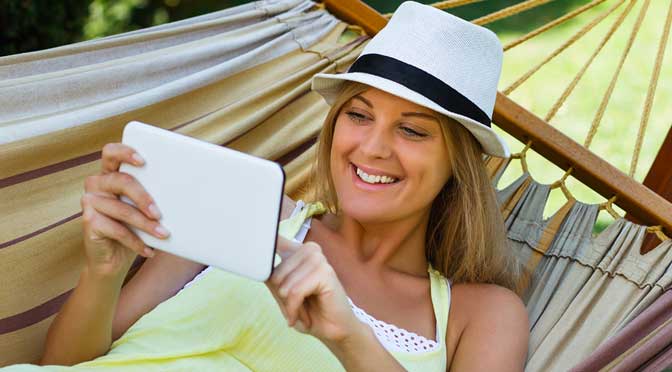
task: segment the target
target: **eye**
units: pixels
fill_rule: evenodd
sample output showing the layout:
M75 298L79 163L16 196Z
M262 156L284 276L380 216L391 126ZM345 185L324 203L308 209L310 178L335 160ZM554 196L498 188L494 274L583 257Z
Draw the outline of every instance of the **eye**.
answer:
M416 137L420 138L428 136L427 135L423 133L420 133L410 128L411 127L402 126L401 129L405 134L411 137Z
M345 113L352 119L352 120L358 123L360 123L368 119L367 118L365 115L355 112L351 112L353 111Z

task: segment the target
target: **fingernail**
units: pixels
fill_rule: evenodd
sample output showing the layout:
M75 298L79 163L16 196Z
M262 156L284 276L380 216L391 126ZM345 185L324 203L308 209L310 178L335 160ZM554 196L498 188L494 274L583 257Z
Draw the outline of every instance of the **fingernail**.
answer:
M161 218L161 213L156 205L152 203L148 208L151 214L157 219Z
M149 257L154 257L154 253L152 249L150 248L145 248L144 251L145 255L147 255Z
M158 235L162 237L166 237L170 234L168 230L164 227L160 225L158 225L154 230Z
M146 162L145 161L138 153L133 153L132 157L134 160L136 165L142 165Z

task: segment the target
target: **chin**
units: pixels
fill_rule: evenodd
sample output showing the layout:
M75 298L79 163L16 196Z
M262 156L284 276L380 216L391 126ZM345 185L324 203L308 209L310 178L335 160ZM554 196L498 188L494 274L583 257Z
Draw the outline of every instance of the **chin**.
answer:
M386 200L378 200L374 197L368 197L361 195L355 196L346 194L343 198L339 197L339 205L342 214L354 219L360 223L381 223L390 222L399 219L399 209L394 207L392 201Z

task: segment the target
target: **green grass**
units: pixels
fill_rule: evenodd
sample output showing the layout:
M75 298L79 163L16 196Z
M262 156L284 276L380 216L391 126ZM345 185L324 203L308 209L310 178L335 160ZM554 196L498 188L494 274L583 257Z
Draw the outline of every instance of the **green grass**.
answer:
M651 0L649 8L622 70L604 115L589 149L625 173L629 172L639 126L669 2L656 0ZM583 144L598 108L632 32L633 26L644 1L639 0L592 64L570 97L549 123L579 143ZM624 3L579 40L542 68L525 83L508 96L537 115L543 118L588 59L611 26L628 5ZM543 59L585 25L616 4L617 0L608 0L600 5L506 52L499 89L503 90ZM660 76L634 179L642 183L672 123L672 61L672 50L667 50ZM588 0L555 0L531 10L485 25L497 33L504 44L589 2ZM542 183L552 183L563 175L564 171L530 150L527 158L530 173L535 180ZM523 0L500 0L479 2L448 10L453 14L469 20L518 3ZM606 199L570 176L566 183L575 198L584 203L601 203ZM551 192L543 216L550 217L567 200L558 188ZM503 188L522 174L518 161L514 160L500 180L499 187ZM367 2L382 13L393 12L402 1L368 0ZM614 219L604 211L599 214L594 230L596 234L606 228ZM501 130L495 128L509 143L513 153L521 150L524 145ZM617 213L624 215L624 211L616 206ZM423 0L427 5L437 1Z
M648 88L669 2L653 0L650 4L647 14L624 66L602 121L590 147L593 152L627 174L629 169ZM579 143L583 144L594 117L619 61L643 2L639 1L590 67L574 92L551 121L552 125ZM544 117L565 88L587 60L614 21L625 8L624 4L576 43L545 66L524 84L508 96L539 116ZM614 1L608 1L576 18L506 52L499 89L503 90L588 22L614 4ZM658 84L655 98L634 178L640 182L644 179L672 122L672 65L672 52L669 42ZM528 156L529 169L534 179L543 183L550 183L561 177L563 171L531 151ZM598 203L606 200L570 176L567 186L578 200L588 203ZM557 210L566 200L559 190L553 190L544 213L545 218ZM501 178L500 187L508 184L520 175L520 166L514 163ZM506 43L524 34L509 27L499 33L502 42ZM595 229L600 232L613 220L606 212L601 212ZM515 153L524 146L512 137L500 130Z
M598 130L589 149L625 173L629 172L634 147L661 35L669 5L668 1L652 0L633 46L624 65ZM549 123L582 145L598 108L632 32L633 26L644 1L639 0L623 23L602 50L562 108ZM543 118L588 59L613 23L627 6L627 1L574 44L542 68L525 83L508 96L537 115ZM616 4L617 0L608 0L598 6L506 52L499 89L503 90L543 59L587 23ZM672 55L671 38L668 45L634 179L640 182L644 179L672 123ZM497 33L504 44L589 2L589 0L555 0L531 10L485 25ZM540 183L551 183L560 178L564 171L530 150L527 160L532 177ZM480 1L448 11L469 21L523 0ZM568 187L577 200L587 203L602 203L604 198L570 176L567 182ZM548 218L567 200L558 188L551 193L543 215ZM521 167L515 159L500 180L499 188L504 187L521 175ZM382 13L394 11L402 1L376 0L364 0ZM599 214L594 232L603 231L614 219L604 211ZM513 153L522 149L523 144L497 128L495 129L508 141ZM619 214L624 215L624 211L616 207ZM429 5L436 0L424 0Z

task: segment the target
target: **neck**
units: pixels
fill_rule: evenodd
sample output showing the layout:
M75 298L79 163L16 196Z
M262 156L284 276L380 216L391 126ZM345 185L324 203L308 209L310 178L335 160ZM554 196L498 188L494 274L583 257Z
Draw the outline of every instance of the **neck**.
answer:
M338 235L344 240L344 246L352 250L359 260L364 263L382 269L389 269L396 271L419 276L426 276L428 263L425 254L425 237L429 219L429 211L409 216L399 220L381 223L362 223L345 214L340 215L337 230Z

